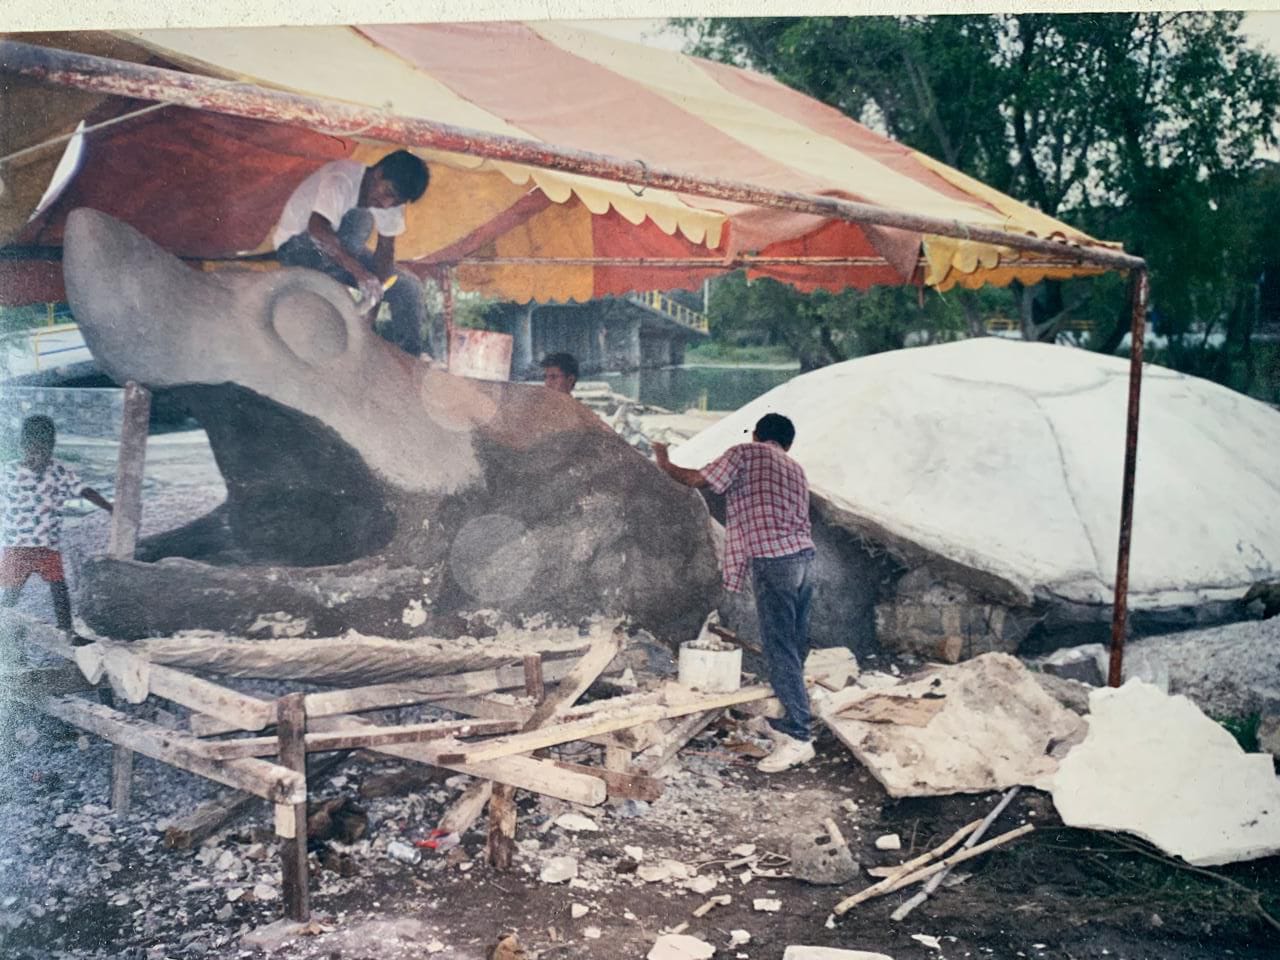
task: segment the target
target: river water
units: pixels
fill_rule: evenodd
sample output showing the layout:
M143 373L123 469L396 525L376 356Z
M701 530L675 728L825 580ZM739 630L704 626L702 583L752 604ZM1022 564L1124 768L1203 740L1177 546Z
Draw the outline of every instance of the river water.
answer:
M730 411L735 410L798 374L798 366L730 365L701 366L688 365L658 369L649 369L626 373L600 373L589 379L606 381L613 391L643 403L663 407L676 413L688 409Z

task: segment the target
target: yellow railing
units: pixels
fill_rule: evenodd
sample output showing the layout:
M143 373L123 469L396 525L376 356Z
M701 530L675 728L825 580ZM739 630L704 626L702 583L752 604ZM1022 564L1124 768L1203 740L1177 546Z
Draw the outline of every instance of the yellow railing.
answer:
M704 334L709 334L709 325L706 315L691 309L665 296L660 291L647 291L631 294L630 298L634 301L642 303L650 308L667 316L679 324Z
M989 318L985 321L986 331L991 332L1017 332L1021 330L1021 325L1020 321L1005 317L998 316ZM1065 321L1059 329L1077 332L1092 332L1095 326L1093 320L1083 319L1074 319Z
M35 361L35 367L37 371L43 369L40 359L40 343L42 339L76 330L78 325L73 322L51 325L9 332L2 339L8 344L24 341L29 348Z

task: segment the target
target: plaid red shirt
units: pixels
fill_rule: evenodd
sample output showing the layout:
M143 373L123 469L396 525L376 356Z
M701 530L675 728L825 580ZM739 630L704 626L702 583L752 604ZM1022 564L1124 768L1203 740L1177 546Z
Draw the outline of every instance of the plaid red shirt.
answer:
M757 557L782 557L813 547L809 515L809 489L803 468L775 443L750 442L732 447L700 472L712 490L727 495L723 571L724 585L730 591L741 592L746 581L750 559Z

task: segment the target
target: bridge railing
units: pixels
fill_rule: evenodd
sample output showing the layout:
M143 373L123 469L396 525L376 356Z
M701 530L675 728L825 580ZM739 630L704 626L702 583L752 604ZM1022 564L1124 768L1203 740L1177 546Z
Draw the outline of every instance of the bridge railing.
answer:
M646 291L628 294L627 298L633 302L639 303L668 317L680 325L703 334L709 334L709 323L706 315L685 306L664 295L659 291Z

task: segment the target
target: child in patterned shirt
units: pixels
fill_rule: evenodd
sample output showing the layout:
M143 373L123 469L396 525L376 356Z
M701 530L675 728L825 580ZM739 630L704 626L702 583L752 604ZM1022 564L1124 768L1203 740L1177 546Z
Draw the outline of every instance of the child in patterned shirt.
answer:
M58 626L75 646L90 642L74 633L69 593L65 580L60 550L63 505L67 499L78 495L110 513L113 506L95 490L82 484L75 472L52 456L57 438L55 425L48 416L36 415L24 419L21 430L22 459L5 463L0 474L0 496L3 508L3 536L0 557L0 587L3 591L2 606L10 607L16 604L22 588L32 573L38 574L50 587Z

